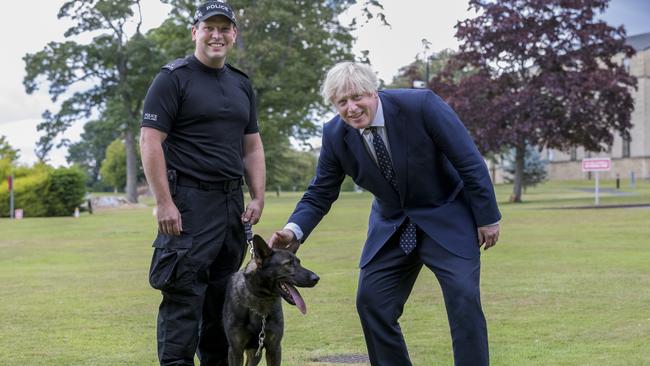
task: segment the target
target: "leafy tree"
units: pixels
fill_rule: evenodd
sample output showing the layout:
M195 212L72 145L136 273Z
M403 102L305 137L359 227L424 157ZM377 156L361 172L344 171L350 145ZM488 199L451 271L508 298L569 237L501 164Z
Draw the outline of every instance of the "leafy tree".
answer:
M425 81L427 65L422 59L416 58L413 62L400 68L397 75L393 77L392 82L386 88L412 88L415 80ZM450 58L454 55L454 51L449 49L443 49L445 50L427 56L428 60L429 75L433 76L439 74L445 67Z
M87 122L84 126L84 131L81 135L80 141L70 145L68 149L67 162L78 166L84 171L88 177L87 185L92 186L98 183L99 179L101 164L104 160L106 156L106 151L109 144L121 135L116 126L105 120L94 120Z
M9 143L6 138L3 134L0 138L0 182L2 182L10 176L15 169L15 162L18 160L19 156L18 150L13 148Z
M227 61L246 72L251 78L256 98L262 138L265 146L268 186L273 187L281 182L275 179L292 163L286 148L290 147L289 136L302 140L318 133L318 127L315 123L328 107L324 105L319 96L319 87L326 70L338 61L354 59L351 50L353 38L350 32L357 24L345 25L339 22L338 15L358 1L351 0L231 0L227 2L236 9L239 26L237 44ZM161 0L166 3L173 5L172 16L160 27L151 33L151 38L159 41L159 47L171 59L191 53L193 48L188 29L188 21L194 13L196 1L188 0ZM385 21L378 1L364 0L365 18L370 19L377 16L381 21Z
M522 184L524 192L529 187L533 187L545 181L548 175L547 168L547 162L541 158L538 148L528 145L525 152L524 165ZM515 158L516 155L514 149L511 149L506 155L504 160L505 164L505 172L510 175L505 177L506 182L513 183L514 181L516 163Z
M125 141L127 174L127 200L137 202L137 160L136 143L143 100L152 77L163 62L154 42L140 32L142 17L139 0L69 0L64 3L58 12L58 18L69 18L76 23L64 33L68 38L86 34L93 36L92 41L84 44L71 40L59 43L51 42L42 50L24 57L27 73L23 82L27 92L31 93L39 87L39 78L45 78L49 84L49 92L53 101L57 101L62 95L68 97L62 103L58 112L45 111L38 129L44 132L38 143L37 154L42 161L53 146L53 141L75 121L88 118L95 113L101 114L102 118L113 122ZM128 30L134 25L132 36ZM59 145L69 143L64 139Z
M19 154L18 150L13 148L9 143L6 138L3 134L0 138L0 160L7 160L10 162L14 162L19 159Z
M0 159L0 184L4 184L4 182L7 178L11 176L13 170L13 166L10 160L6 159Z
M499 151L504 144L516 150L514 186L511 201L521 202L526 145L568 150L571 146L580 145L589 151L603 151L611 144L615 133L628 137L633 104L630 89L636 86L636 79L628 74L622 64L617 63L617 57L631 57L635 51L624 44L625 32L623 27L613 28L594 16L608 6L608 0L539 0L531 1L509 0L469 0L470 8L478 12L479 16L458 23L456 37L462 42L458 53L444 72L430 84L432 88L442 94L467 125L482 153ZM452 73L469 67L476 71L457 82L453 80Z
M112 142L106 149L105 158L101 164L100 172L102 180L114 187L115 191L122 190L126 185L126 167L125 163L126 159L126 153L124 141L117 139Z
M281 170L272 171L279 176L269 177L269 181L274 182L273 186L268 186L271 188L281 187L282 190L305 190L309 184L315 172L317 158L312 152L304 151L299 151L289 148L284 151L284 159L290 162Z

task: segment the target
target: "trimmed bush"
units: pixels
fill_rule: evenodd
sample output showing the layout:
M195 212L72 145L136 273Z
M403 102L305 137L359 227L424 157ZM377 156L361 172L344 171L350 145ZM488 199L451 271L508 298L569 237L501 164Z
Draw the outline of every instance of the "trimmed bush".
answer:
M49 176L49 191L47 196L48 206L48 216L67 216L73 214L75 207L77 207L83 202L86 191L85 186L86 177L84 173L77 168L59 168L51 172Z
M47 197L49 182L47 172L40 172L27 176L17 177L14 181L14 208L18 208L23 209L25 216L36 217L47 216L48 211L45 197ZM0 188L0 216L5 217L9 217L9 194L7 181L5 180Z
M83 201L85 193L85 174L78 169L74 168L60 168L56 169L39 167L29 175L17 174L14 183L14 208L23 209L25 217L68 216L72 215L75 207L79 206ZM7 183L5 179L0 187L0 217L9 217L9 195Z

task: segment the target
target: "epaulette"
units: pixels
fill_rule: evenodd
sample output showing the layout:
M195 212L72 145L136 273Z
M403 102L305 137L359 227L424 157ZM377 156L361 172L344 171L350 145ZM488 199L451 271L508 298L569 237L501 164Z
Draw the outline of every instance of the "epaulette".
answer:
M231 65L231 64L226 63L226 66L230 69L242 75L248 79L249 78L247 74Z
M172 72L177 69L185 66L189 63L187 59L185 58L179 58L163 66L161 69L166 69Z

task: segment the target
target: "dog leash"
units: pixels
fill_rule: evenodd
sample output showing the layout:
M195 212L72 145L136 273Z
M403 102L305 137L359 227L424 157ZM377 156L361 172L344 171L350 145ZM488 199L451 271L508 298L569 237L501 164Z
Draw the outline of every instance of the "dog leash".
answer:
M255 251L253 245L253 238L252 225L248 222L244 224L245 234L247 243L249 247L249 251L251 255L251 258L254 259L255 257Z
M262 321L262 325L261 330L258 336L258 347L255 356L258 357L260 356L264 345L266 320L267 316L260 313L249 307L252 312L261 317ZM255 252L253 244L253 238L252 225L249 223L245 223L244 226L246 238L249 247L249 251L253 260L255 257Z
M259 357L264 346L265 334L266 321L267 317L268 314L264 315L252 308L252 307L248 306L248 309L253 313L260 317L262 322L261 330L258 336L258 346L257 350L255 354L256 357Z

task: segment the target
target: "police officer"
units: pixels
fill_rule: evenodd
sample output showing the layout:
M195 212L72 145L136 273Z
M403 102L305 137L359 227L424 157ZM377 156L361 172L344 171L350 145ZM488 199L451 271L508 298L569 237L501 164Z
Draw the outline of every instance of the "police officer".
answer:
M172 62L164 66L151 85L145 100L141 127L141 148L144 171L157 203L158 234L154 242L154 250L150 272L150 284L163 292L157 322L158 356L161 365L193 365L195 351L203 365L226 365L228 347L222 325L221 312L227 280L241 265L246 247L243 223L257 224L263 210L265 182L264 154L258 128L254 94L249 79L244 73L225 63L226 56L233 46L237 36L237 23L232 8L225 3L210 1L197 8L191 32L196 47L193 55ZM249 188L251 200L244 210L242 183L243 175Z

